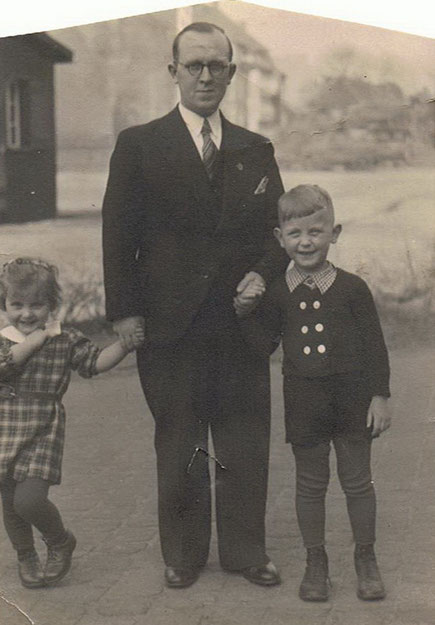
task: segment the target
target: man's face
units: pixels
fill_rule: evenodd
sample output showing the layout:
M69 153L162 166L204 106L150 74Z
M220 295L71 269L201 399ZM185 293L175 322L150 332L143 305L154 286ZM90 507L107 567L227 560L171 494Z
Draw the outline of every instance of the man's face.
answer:
M312 273L324 269L330 245L336 242L341 231L341 225L334 226L333 217L325 209L305 217L293 218L281 224L280 228L275 228L275 234L281 245L286 251L288 255L294 262L296 267L305 273Z
M229 46L226 38L219 30L208 33L189 31L182 35L179 41L179 47L178 62L170 65L169 70L174 81L179 87L181 103L188 109L202 116L208 116L217 110L236 69L235 65L229 62ZM208 64L213 62L220 63L226 66L221 75L213 76L210 72L209 67L204 67L198 76L192 76L186 66L196 63Z

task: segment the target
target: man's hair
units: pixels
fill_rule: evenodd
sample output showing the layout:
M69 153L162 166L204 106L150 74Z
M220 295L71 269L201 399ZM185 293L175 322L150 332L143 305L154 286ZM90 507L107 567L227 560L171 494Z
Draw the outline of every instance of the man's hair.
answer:
M196 22L187 26L178 33L175 38L172 46L173 58L174 61L178 61L179 57L179 41L183 34L190 31L202 33L212 33L216 31L222 33L225 37L228 43L229 49L229 61L232 62L233 52L233 48L230 40L222 28L214 24L207 22Z
M331 216L334 221L334 209L331 197L326 191L317 185L301 184L284 193L279 199L278 204L278 212L279 222L283 223L293 218L305 217L326 209Z

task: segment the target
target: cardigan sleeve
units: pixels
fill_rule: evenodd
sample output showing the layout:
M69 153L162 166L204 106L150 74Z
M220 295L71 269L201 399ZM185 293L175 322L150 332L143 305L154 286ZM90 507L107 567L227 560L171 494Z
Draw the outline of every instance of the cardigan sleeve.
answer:
M390 396L390 389L389 385L390 375L389 357L380 322L373 297L366 283L359 278L356 287L354 297L352 298L351 307L352 313L357 323L361 339L365 349L365 361L366 369L368 374L370 387L373 394L388 397Z

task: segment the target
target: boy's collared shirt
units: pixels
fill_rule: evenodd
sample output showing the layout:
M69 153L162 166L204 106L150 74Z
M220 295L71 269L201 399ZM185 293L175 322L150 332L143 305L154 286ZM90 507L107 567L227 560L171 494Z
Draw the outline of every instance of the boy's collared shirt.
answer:
M332 263L328 262L328 266L321 271L311 274L300 271L294 264L290 263L285 275L288 288L291 293L301 284L305 284L312 289L318 288L322 295L331 287L335 280L337 275L337 269Z

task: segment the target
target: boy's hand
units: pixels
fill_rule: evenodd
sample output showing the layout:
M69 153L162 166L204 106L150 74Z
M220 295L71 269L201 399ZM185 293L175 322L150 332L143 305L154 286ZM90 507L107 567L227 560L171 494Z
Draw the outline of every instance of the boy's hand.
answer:
M373 426L372 431L372 438L378 437L381 433L389 428L391 424L391 417L388 404L388 398L380 396L374 396L371 401L368 411L367 418L367 427Z
M233 300L233 304L236 311L237 316L241 317L247 315L253 311L257 305L264 292L264 287L249 287L249 289L246 289L243 293L236 296Z
M254 310L265 291L265 283L262 277L255 272L249 272L238 285L237 290L237 294L233 301L237 316L243 316L248 314Z

